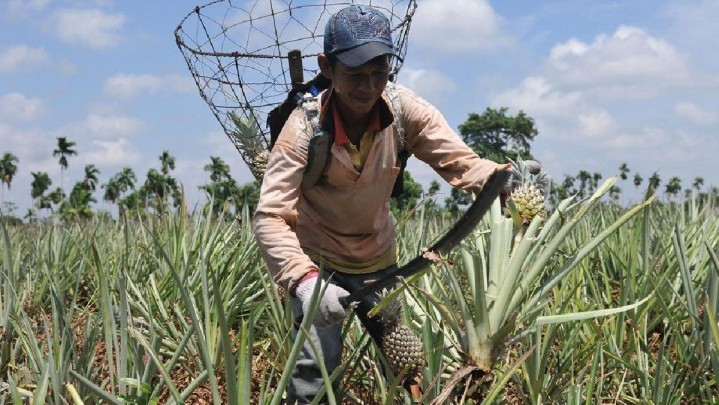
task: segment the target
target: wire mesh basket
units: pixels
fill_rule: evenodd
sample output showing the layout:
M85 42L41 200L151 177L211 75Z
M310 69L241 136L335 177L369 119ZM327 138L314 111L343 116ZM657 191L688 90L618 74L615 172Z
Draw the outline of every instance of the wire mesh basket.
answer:
M270 111L284 101L293 86L318 74L316 58L322 51L324 27L331 14L350 4L370 5L383 11L390 21L396 49L401 58L393 58L391 67L394 78L400 69L406 52L409 30L414 13L417 7L416 0L350 1L310 0L301 1L287 0L217 0L195 8L182 19L175 31L176 42L198 87L201 96L256 177L261 178L260 161L262 152L266 155L270 140L267 118Z

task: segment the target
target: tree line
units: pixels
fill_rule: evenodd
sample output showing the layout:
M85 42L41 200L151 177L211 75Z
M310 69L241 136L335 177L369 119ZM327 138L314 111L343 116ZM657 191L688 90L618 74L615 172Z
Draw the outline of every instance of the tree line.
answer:
M37 221L45 210L48 217L58 217L66 221L92 218L94 214L91 204L98 203L94 195L98 187L103 190L102 200L117 206L119 216L144 216L152 214L161 215L183 204L182 184L171 175L175 167L175 159L166 149L160 154L158 167L149 169L143 182L138 184L137 176L131 167L124 167L103 184L98 184L99 169L92 163L84 167L84 177L74 184L68 194L65 190L65 173L69 164L69 158L77 155L76 143L60 136L52 155L57 158L60 170L60 184L54 188L49 174L41 171L32 172L31 195L34 204L23 217L28 222ZM498 109L488 108L481 114L470 113L467 120L459 126L459 133L463 140L481 156L501 163L510 159L533 159L530 146L538 133L533 119L521 111L516 115L509 115L506 106ZM198 187L208 197L203 209L229 217L239 214L242 209L254 210L259 196L259 182L252 182L240 185L231 175L229 165L218 156L210 156L210 161L203 168L209 175L209 182ZM404 193L391 201L392 209L397 213L413 209L423 199L427 200L424 208L438 212L456 213L472 201L469 194L456 189L440 204L432 198L440 189L440 184L434 180L427 191L405 170L404 177ZM565 175L560 182L552 181L549 200L555 202L572 195L584 198L593 194L603 177L602 173L579 170L576 175ZM10 189L18 168L19 160L11 151L5 151L0 160L0 206L4 208L5 214L12 210L12 203L3 201L3 189ZM718 198L719 190L715 187L703 192L704 178L696 177L690 187L684 188L679 177L673 176L664 185L664 193L669 197L676 197L684 190L685 194L696 193L700 196ZM658 191L663 181L655 171L647 180L646 187ZM627 163L622 163L615 174L625 181L629 179L631 171ZM632 185L638 189L645 184L645 179L638 173L633 173ZM611 198L618 202L622 191L616 184L609 192Z

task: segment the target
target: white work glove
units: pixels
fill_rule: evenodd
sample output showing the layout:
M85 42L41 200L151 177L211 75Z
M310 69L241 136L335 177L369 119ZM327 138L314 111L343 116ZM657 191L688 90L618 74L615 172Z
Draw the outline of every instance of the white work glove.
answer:
M319 303L313 320L313 324L318 327L324 327L335 324L344 320L347 314L347 310L340 304L339 299L350 295L346 290L336 285L330 283L326 288L323 295L319 297ZM321 280L319 276L302 281L296 288L295 293L296 297L301 301L303 313L306 315L310 309L310 305L313 292L317 283L321 283L318 287L321 293L327 283Z

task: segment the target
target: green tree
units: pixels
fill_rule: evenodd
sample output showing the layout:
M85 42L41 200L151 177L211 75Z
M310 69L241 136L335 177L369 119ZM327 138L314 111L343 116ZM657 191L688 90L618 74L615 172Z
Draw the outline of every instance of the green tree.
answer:
M92 192L85 188L84 180L75 184L67 200L62 202L59 209L60 216L61 216L65 222L76 221L83 219L88 219L92 218L93 214L90 204L96 202L95 198L92 196Z
M635 173L633 180L633 184L638 188L642 183L644 179L643 178L639 173Z
M28 207L25 216L22 218L29 223L35 223L38 221L38 217L36 211L32 208Z
M33 179L31 185L31 196L35 202L35 206L40 210L45 209L51 209L51 199L45 195L45 194L52 184L52 181L46 172L31 172Z
M170 171L175 169L175 158L165 149L159 157L161 164L161 173L166 176L168 175Z
M627 163L622 163L619 168L620 172L620 177L622 180L626 180L628 177L628 173L630 172L630 168L629 170Z
M63 189L59 187L56 188L56 189L51 192L48 196L48 201L52 204L58 205L61 204L64 199L65 199L66 195ZM50 208L52 212L53 211L52 206Z
M203 170L210 173L210 180L214 182L223 180L231 177L230 172L230 168L220 157L214 156L210 156L211 162L204 166Z
M57 137L57 148L53 150L53 157L60 157L58 162L61 167L61 179L60 188L64 188L64 173L68 166L67 156L77 155L76 150L72 149L77 143L71 141L67 141L67 137Z
M393 211L397 213L414 209L417 205L420 198L422 197L423 191L422 185L415 181L407 169L406 171L405 169L403 177L403 192L398 196L391 199L390 206Z
M472 202L472 198L471 193L457 188L452 188L450 196L445 198L445 208L450 214L455 215L459 213L463 207L467 205Z
M17 157L10 152L4 152L0 161L0 204L2 204L3 198L3 187L6 186L9 191L13 179L16 174L18 169L17 164L19 161Z
M117 203L118 207L118 213L119 217L122 217L125 207L124 201L122 195L128 191L135 188L136 177L134 171L129 167L124 167L121 171L115 174L107 183L100 186L105 189L105 192L102 199L113 204Z
M649 183L649 188L652 192L658 189L661 183L661 179L657 172L654 172L648 181Z
M693 188L697 190L698 191L700 190L704 183L704 181L703 177L695 177L693 184Z
M435 197L441 188L441 184L436 180L432 180L430 184L429 189L425 196L426 201L425 204L425 208L428 212L437 213L441 213L441 208L439 204L437 204Z
M238 187L236 181L230 176L230 167L220 157L210 156L211 162L204 166L204 171L209 172L211 182L207 184L199 186L200 189L205 191L213 212L218 215L224 214L229 216L230 210L230 205L237 200Z
M159 172L153 168L148 171L145 181L140 190L138 195L142 200L141 207L152 207L158 215L162 215L167 212L168 206L168 199L172 196L175 208L181 204L183 195L179 183L168 173L175 168L175 159L166 149L159 157L161 167Z
M669 196L676 196L681 190L681 180L679 177L673 176L675 177L670 178L669 182L665 185L665 193Z
M96 168L95 164L86 165L84 169L85 173L84 179L82 184L84 189L91 192L95 191L98 181L97 175L100 174L100 170Z
M579 198L583 198L591 194L591 188L592 176L589 171L584 170L580 170L577 177L580 183L578 193Z
M573 187L574 183L574 178L571 176L565 175L564 180L558 184L553 181L550 188L550 200L553 204L566 198L572 194Z
M595 172L592 176L590 183L590 194L592 194L597 190L599 186L599 182L602 178L603 177L601 173L597 172Z
M151 206L160 215L164 214L168 208L167 204L168 198L172 196L175 200L175 207L178 203L179 188L175 179L152 168L148 171L146 180L142 187L143 189L141 195L145 197L145 206Z
M515 158L519 155L523 160L532 159L529 145L538 133L533 119L520 110L516 116L507 115L508 108L493 109L488 107L482 115L471 113L466 121L459 126L459 131L464 141L478 153L481 157L493 160L497 162L506 162L508 157Z
M261 183L257 181L253 181L236 188L234 202L238 215L243 209L247 209L250 213L254 213L258 205L261 186Z

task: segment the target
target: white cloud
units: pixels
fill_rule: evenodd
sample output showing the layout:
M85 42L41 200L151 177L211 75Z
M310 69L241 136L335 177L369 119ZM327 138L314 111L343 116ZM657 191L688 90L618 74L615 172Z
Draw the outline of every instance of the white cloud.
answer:
M431 48L435 51L446 52L469 52L491 50L509 43L509 39L500 31L500 19L487 0L422 0L413 19L411 31L412 42L419 46Z
M5 9L9 17L28 17L44 10L47 5L52 1L50 0L7 0Z
M104 84L104 92L110 96L116 98L127 99L135 97L141 93L173 92L184 93L195 91L194 82L188 77L175 74L163 75L165 76L148 74L142 75L118 74L106 80Z
M135 135L139 132L145 129L146 125L143 121L127 116L90 114L81 125L87 132L93 135L105 138L111 138L121 136L128 136Z
M32 47L25 45L15 45L0 51L0 74L29 71L38 66L46 64L49 60L47 53L43 48Z
M0 97L0 118L9 121L25 121L38 118L42 113L44 109L44 103L42 99L28 97L20 93L10 93Z
M612 127L613 121L612 117L607 111L601 110L594 110L596 111L591 111L580 113L577 118L582 132L591 136L604 134Z
M83 160L89 163L96 164L100 168L110 168L117 167L132 166L142 161L142 155L129 146L127 138L120 138L115 140L96 140L92 141L93 148L82 155Z
M547 75L559 88L581 88L593 91L601 97L649 97L665 89L687 83L691 76L687 58L675 49L670 43L650 35L644 29L628 26L621 26L611 35L598 35L590 45L577 39L571 39L554 47L551 51L547 61Z
M416 92L424 98L435 104L446 95L455 91L457 86L451 78L437 70L415 69L404 67L400 76L399 82Z
M497 95L490 100L490 104L496 106L506 106L526 111L530 116L534 115L541 116L559 116L564 117L572 114L571 112L577 105L581 97L580 93L576 92L566 92L558 90L545 78L536 76L525 78L518 87L511 89Z
M675 107L675 113L680 117L696 125L711 125L719 122L719 111L705 109L691 102L679 102Z
M125 15L118 13L110 14L98 9L63 9L56 12L54 17L55 31L60 38L70 43L83 45L95 49L107 49L119 43L122 39L118 32L122 27L125 21Z

